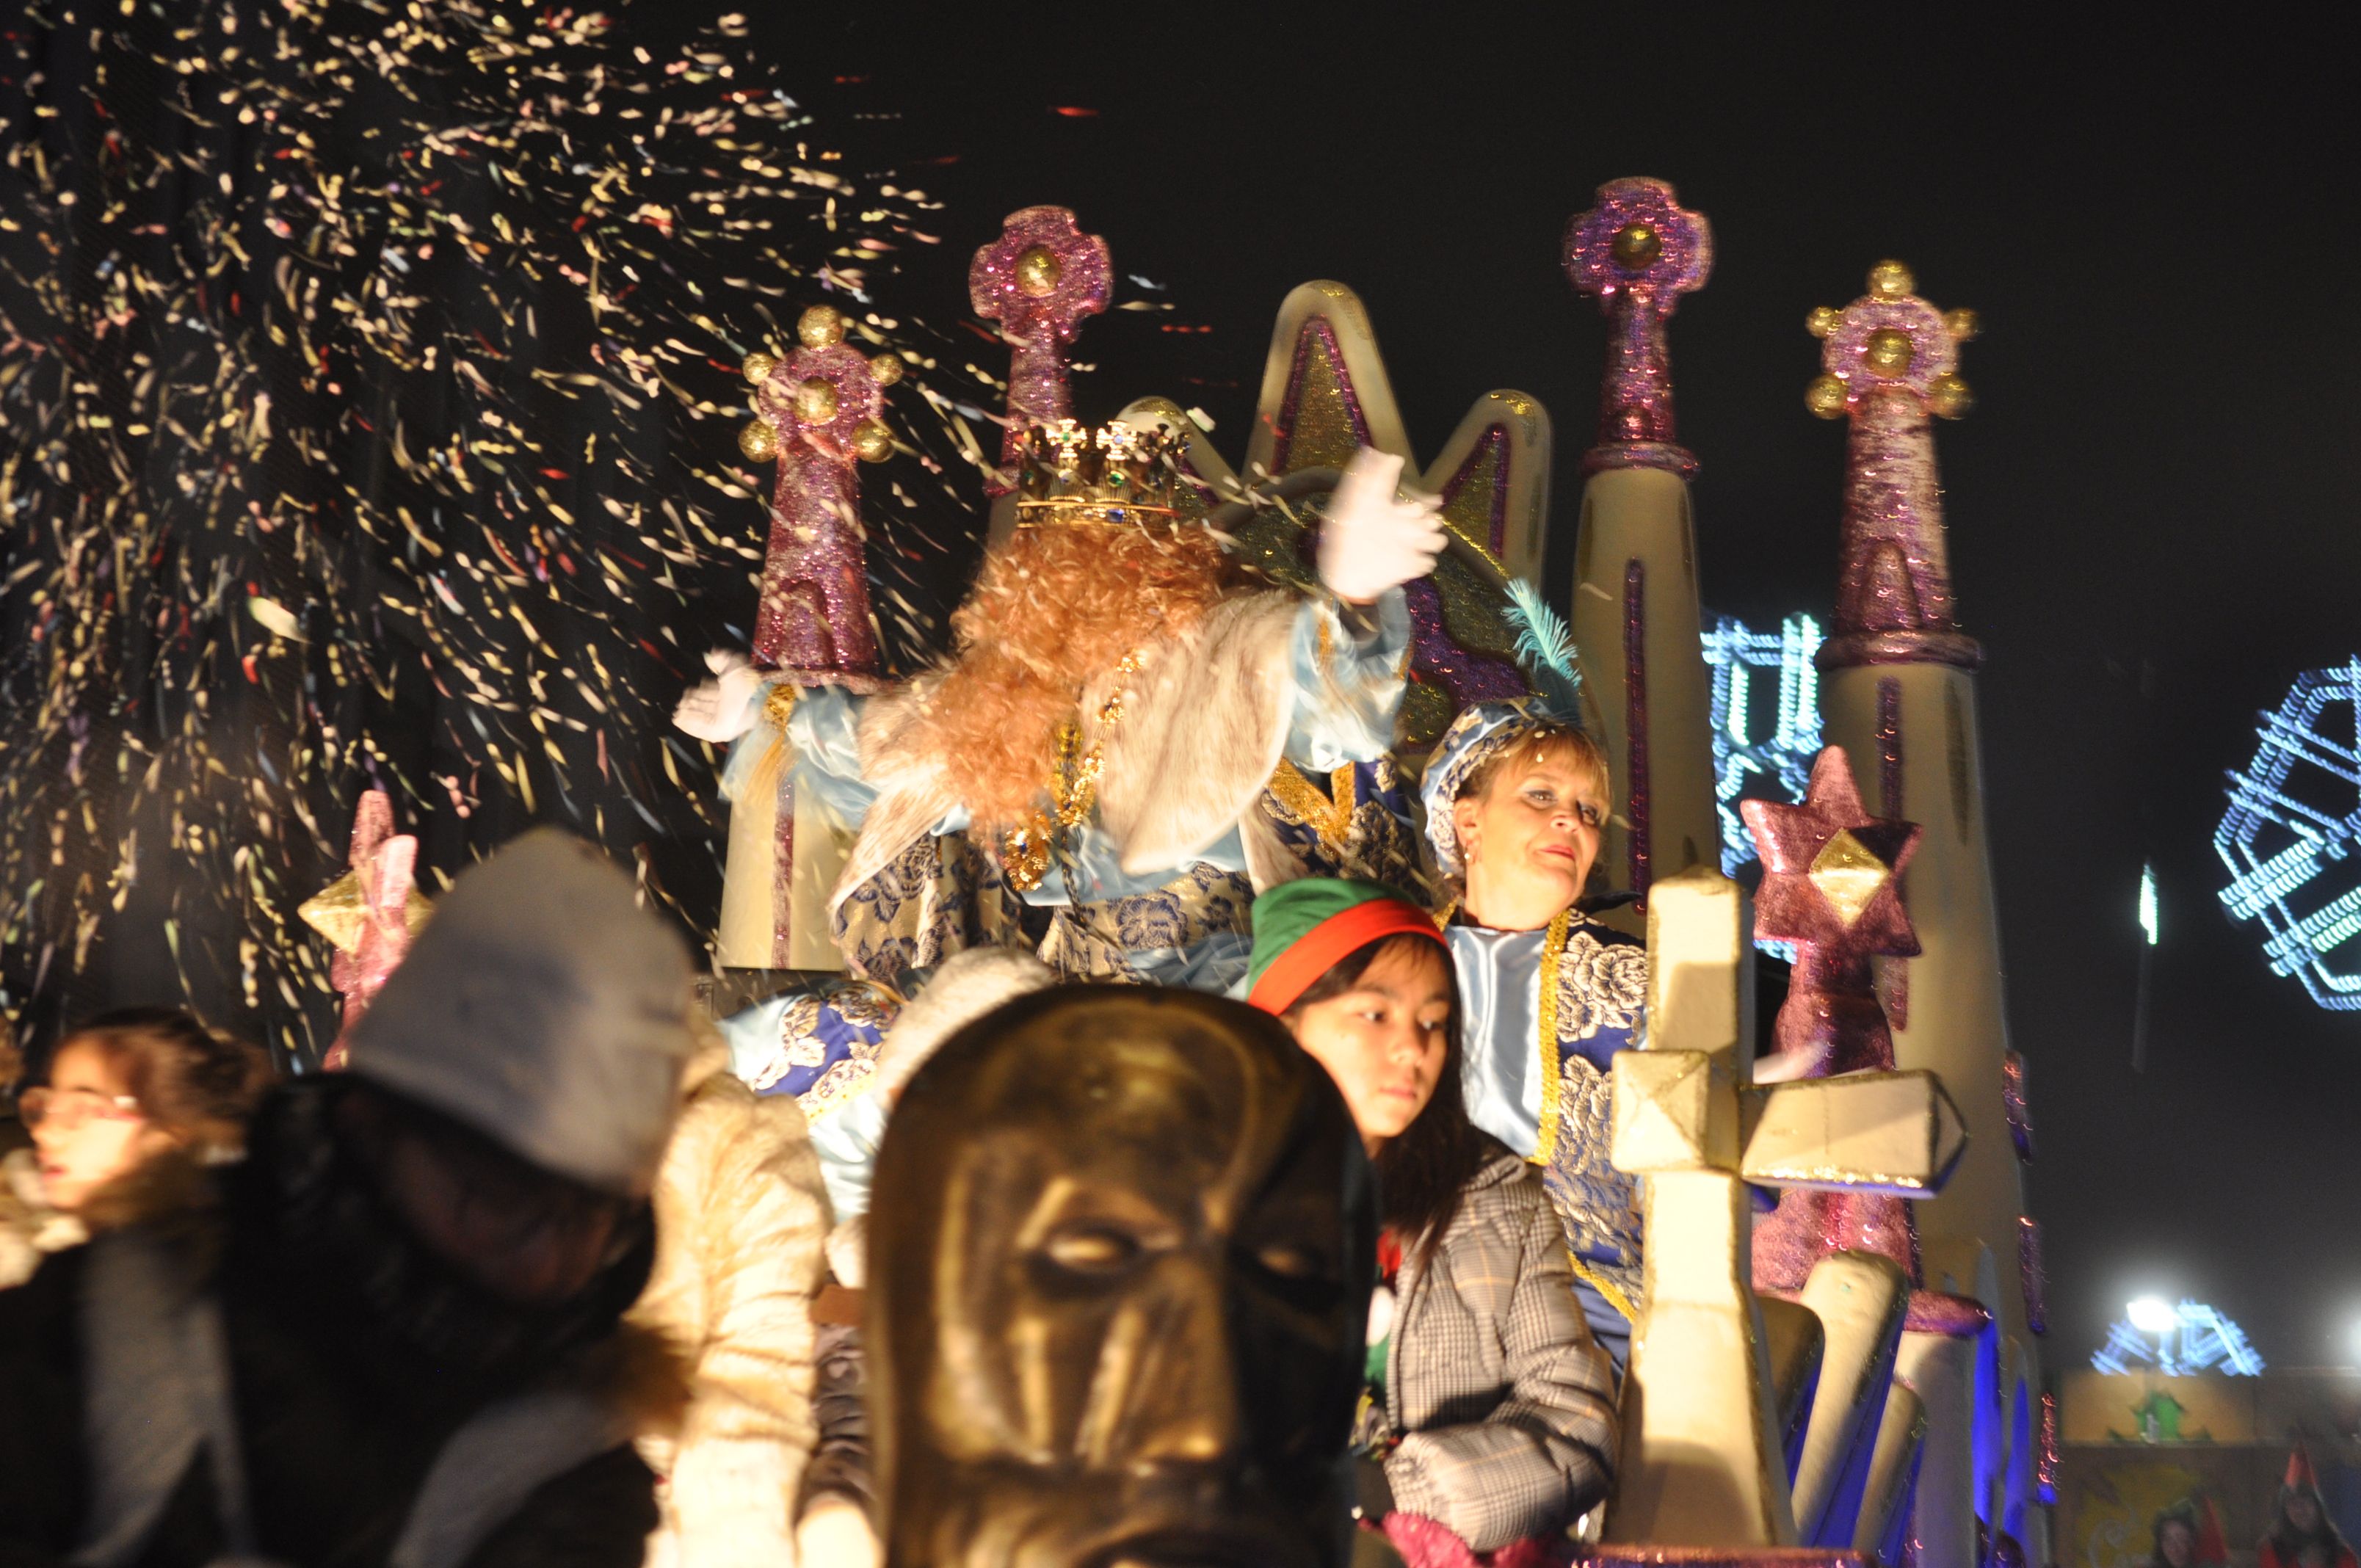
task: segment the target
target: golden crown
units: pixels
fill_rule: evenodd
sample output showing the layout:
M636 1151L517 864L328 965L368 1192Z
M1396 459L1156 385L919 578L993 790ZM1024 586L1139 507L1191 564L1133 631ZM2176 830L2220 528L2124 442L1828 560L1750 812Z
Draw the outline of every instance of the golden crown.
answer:
M1023 443L1017 488L1018 525L1074 524L1123 525L1169 521L1179 515L1175 500L1181 441L1160 426L1147 431L1118 421L1095 430L1064 420L1029 429Z

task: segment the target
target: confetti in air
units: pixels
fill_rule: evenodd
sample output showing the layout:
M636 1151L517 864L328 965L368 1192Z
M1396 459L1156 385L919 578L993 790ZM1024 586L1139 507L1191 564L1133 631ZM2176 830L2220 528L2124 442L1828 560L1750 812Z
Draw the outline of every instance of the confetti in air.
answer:
M947 268L938 203L836 149L745 40L737 16L658 49L640 14L475 2L121 4L38 7L4 34L0 96L10 140L0 185L0 1004L42 1026L128 989L191 1003L308 1066L335 1033L326 945L300 925L296 906L340 873L359 793L386 788L401 829L420 834L422 892L534 820L558 820L622 861L691 927L714 904L721 819L711 751L671 729L667 715L709 646L747 644L770 478L739 455L748 354L785 352L805 307L834 303L864 349L906 364L884 407L901 453L866 479L873 595L888 658L906 667L940 637L940 592L977 532L975 458L998 447L998 390L975 351L894 309L903 267Z

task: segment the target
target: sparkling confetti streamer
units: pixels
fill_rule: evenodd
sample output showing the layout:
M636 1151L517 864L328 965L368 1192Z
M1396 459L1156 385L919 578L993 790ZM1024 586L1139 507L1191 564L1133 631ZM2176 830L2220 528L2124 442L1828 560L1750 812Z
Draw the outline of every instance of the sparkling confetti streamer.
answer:
M297 906L340 872L361 791L381 787L417 836L423 894L534 819L559 821L637 869L645 893L695 930L716 906L721 830L711 751L670 729L666 716L708 646L746 647L767 531L767 475L740 455L749 355L786 353L802 311L832 304L861 352L904 367L882 410L895 453L863 487L876 629L889 674L939 640L941 591L977 534L977 475L998 389L947 337L892 304L906 259L941 265L939 203L834 148L730 16L658 47L673 17L484 4L78 5L51 0L0 35L0 110L12 130L0 180L0 1005L39 1029L105 1000L185 1001L308 1068L336 1031L329 944L301 924Z

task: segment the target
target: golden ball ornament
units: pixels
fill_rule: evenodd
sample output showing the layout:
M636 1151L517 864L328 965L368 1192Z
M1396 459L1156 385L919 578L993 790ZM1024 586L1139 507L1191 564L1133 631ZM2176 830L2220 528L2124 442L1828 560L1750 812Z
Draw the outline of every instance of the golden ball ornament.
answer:
M776 357L767 353L756 352L746 358L741 368L742 375L749 383L759 386L768 378L779 363Z
M1625 225L1614 235L1610 243L1610 255L1617 266L1627 271L1639 271L1653 264L1663 253L1663 239L1656 230L1644 223L1635 222Z
M876 355L869 362L873 376L880 387L889 387L897 383L906 374L905 364L898 356L889 353Z
M1058 288L1062 276L1062 263L1056 252L1047 246L1033 246L1019 255L1014 267L1014 278L1019 291L1030 298L1047 297Z
M1955 419L1964 416L1973 406L1973 396L1966 381L1955 373L1947 373L1936 378L1929 385L1927 395L1929 407L1937 416L1947 419Z
M1873 265L1868 276L1868 287L1871 294L1882 300L1896 300L1911 294L1915 291L1916 281L1911 269L1902 261L1887 258Z
M1836 307L1821 306L1813 309L1806 317L1806 330L1813 337L1825 339L1836 330L1841 322L1842 313Z
M795 412L804 423L813 425L828 423L837 416L840 405L837 389L827 378L815 377L799 383L794 394Z
M872 418L862 421L852 433L851 444L856 456L864 462L883 462L892 455L894 447L893 436L888 426L881 420Z
M1969 341L1981 334L1981 323L1979 313L1971 309L1960 308L1946 312L1943 320L1946 333L1956 341Z
M742 455L751 462L763 463L774 460L778 454L778 431L768 421L757 419L744 426L739 435L739 446Z
M1871 370L1883 377L1898 378L1907 373L1915 358L1915 347L1908 333L1901 329L1889 327L1878 329L1870 334L1862 353L1863 361Z
M1833 374L1824 374L1813 379L1807 388L1806 395L1806 406L1816 416L1826 419L1841 418L1846 411L1848 392L1844 381Z
M805 346L815 349L830 347L843 341L846 332L846 319L831 306L815 305L803 312L797 322L797 337Z

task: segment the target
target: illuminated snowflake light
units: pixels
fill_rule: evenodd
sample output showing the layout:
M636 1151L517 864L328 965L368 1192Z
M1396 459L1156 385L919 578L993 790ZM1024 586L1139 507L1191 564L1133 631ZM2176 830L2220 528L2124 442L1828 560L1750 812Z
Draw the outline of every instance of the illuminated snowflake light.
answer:
M1813 761L1823 744L1814 656L1824 637L1820 626L1808 615L1787 616L1776 632L1757 631L1732 618L1719 617L1702 637L1704 654L1712 674L1711 712L1717 800L1723 843L1722 866L1731 875L1756 858L1753 843L1739 816L1737 802L1749 794L1793 803L1804 798Z
M2166 1376L2186 1376L2213 1371L2230 1376L2257 1376L2266 1365L2236 1322L2209 1306L2186 1299L2169 1310L2172 1325L2146 1330L2127 1317L2114 1323L2105 1344L2092 1357L2094 1370L2120 1375L2136 1368L2151 1368Z
M2245 770L2228 773L2230 806L2214 836L2214 847L2234 878L2219 896L2233 920L2259 920L2265 931L2264 952L2274 973L2299 977L2315 1002L2328 1010L2361 1010L2361 858L2355 855L2361 830L2361 737L2356 737L2356 716L2361 716L2361 657L2340 668L2304 673L2275 711L2261 716L2258 748Z

